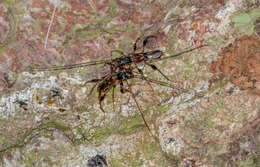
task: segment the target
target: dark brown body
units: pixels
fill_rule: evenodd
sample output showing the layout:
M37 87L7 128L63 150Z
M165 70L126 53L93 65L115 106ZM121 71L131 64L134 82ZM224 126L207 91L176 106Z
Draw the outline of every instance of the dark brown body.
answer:
M113 74L108 76L101 80L101 81L98 85L97 89L99 94L98 99L99 97L99 101L103 101L106 95L111 89L116 87L118 85L122 85L123 87L123 81L125 81L134 77L132 71L121 71L117 73L115 73ZM123 93L122 90L121 92ZM123 89L122 87L121 89Z
M113 109L114 107L114 88L119 85L121 93L129 92L134 100L138 109L147 128L151 132L149 127L145 120L141 109L136 99L134 94L131 89L131 86L128 81L133 78L137 78L146 81L152 89L151 83L153 83L173 88L173 86L165 82L154 80L149 78L144 75L142 70L138 68L138 64L142 63L150 67L154 70L158 71L163 77L169 81L168 77L161 72L155 65L151 63L156 60L160 60L169 58L173 58L189 52L204 46L204 45L187 50L177 54L162 58L163 52L159 50L145 52L144 49L147 43L150 38L156 38L153 36L148 36L143 40L142 51L137 53L137 42L140 38L137 39L133 47L133 52L126 55L121 51L116 50L111 52L111 57L113 52L116 52L120 54L120 57L114 59L97 61L88 62L59 67L55 66L48 68L34 68L31 70L41 71L45 71L56 70L77 68L82 67L101 64L108 65L111 69L110 73L106 75L100 79L95 79L85 82L88 83L92 82L96 84L92 87L88 96L90 96L97 85L99 105L101 110L105 113L105 112L102 106L102 102L110 91L112 88ZM124 83L126 83L128 87L124 88Z

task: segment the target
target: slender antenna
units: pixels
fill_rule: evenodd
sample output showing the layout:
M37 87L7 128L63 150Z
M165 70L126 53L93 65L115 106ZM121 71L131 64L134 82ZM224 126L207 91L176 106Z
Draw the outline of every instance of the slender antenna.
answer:
M153 60L154 62L166 59L170 58L174 58L186 53L190 52L197 49L207 46L208 46L206 43L205 45L201 45L197 47L192 48L185 51L183 51L179 53L172 55L164 57L161 58L157 60Z
M68 65L62 66L52 66L44 68L45 67L33 67L32 70L35 71L50 71L55 70L70 69L82 67L94 65L103 64L108 62L111 60L103 60L99 61L94 61L86 62L75 64Z

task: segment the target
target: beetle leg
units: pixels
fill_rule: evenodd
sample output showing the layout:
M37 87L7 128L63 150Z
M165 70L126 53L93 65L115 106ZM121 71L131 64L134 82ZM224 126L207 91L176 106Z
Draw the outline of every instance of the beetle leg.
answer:
M145 79L152 83L167 87L171 88L175 88L176 86L169 83L157 80L152 79L147 77L143 78L144 77L140 75L136 75L133 77L139 79L144 80Z
M99 101L99 106L100 110L104 113L104 117L100 124L102 124L102 121L103 123L106 119L106 114L104 108L103 110L102 102L104 99L106 94L105 94L100 97L100 94L102 90L100 90L99 95L99 99L98 97Z
M149 39L154 38L156 39L156 36L152 35L148 35L150 36L145 37L142 44L142 52L140 53L144 53L144 50L146 46L149 41ZM138 50L138 46L137 46L139 41L142 39L139 37L138 37L135 42L133 46L133 49L134 53Z
M115 89L116 85L114 85L112 89L112 97L113 109L114 113L115 111L115 99L114 101L115 93Z
M93 85L87 97L89 98L93 92L95 88L98 84L99 83L95 83L94 87Z
M145 38L143 41L143 48L142 53L144 53L144 50L149 40L149 39L154 38L156 39L156 36L152 35L150 35L146 37Z
M84 84L84 85L88 83L98 82L102 80L103 79L93 79L89 81L86 81Z
M112 61L113 57L113 53L119 53L121 55L126 56L125 53L120 50L113 50L110 52L111 58Z
M131 88L131 86L126 79L126 82L128 86L128 90L135 102L141 116L143 120L145 125L147 128L149 132L155 139L156 140L158 140L152 133L150 128L146 120L145 119L145 118L140 106L139 105L137 101Z
M171 81L164 73L163 74L159 68L158 68L153 64L152 64L145 62L145 64L146 64L152 68L154 70L159 72L163 77L169 81Z
M128 91L125 87L124 89L124 85L122 80L120 83L120 92L123 94Z
M105 114L105 112L102 106L102 101L104 100L105 96L101 96L103 97L99 98L99 103L101 111Z
M140 37L138 37L135 42L133 46L133 52L135 53L137 50L137 44L140 40Z
M143 71L139 68L138 67L136 63L134 63L134 67L138 70L139 74L142 74L140 75L144 77L143 78L148 84L153 92L154 94L154 90L150 82L147 80L146 79L144 76Z

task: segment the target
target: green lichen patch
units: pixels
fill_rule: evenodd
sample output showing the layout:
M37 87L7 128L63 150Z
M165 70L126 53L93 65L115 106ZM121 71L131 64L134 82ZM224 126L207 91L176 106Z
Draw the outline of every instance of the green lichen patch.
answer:
M141 117L139 114L135 114L135 115L126 119L127 118L123 118L120 122L120 128L118 132L119 132L119 134L123 135L135 133L138 131L140 131L140 129L144 129L145 127L145 126Z
M93 135L91 135L91 138L99 143L104 141L106 139L112 134L114 129L112 128L114 127L109 126L105 126L103 127L98 127L92 128L94 131Z
M11 8L16 4L17 0L3 0L2 2L5 6L7 8Z
M158 142L154 140L151 140L150 137L146 136L141 140L137 142L135 147L136 151L136 153L133 159L130 164L133 166L137 166L148 165L143 162L146 162L148 160L154 164L158 165L159 166L166 166L166 158L163 153Z
M42 130L40 129L46 129L51 128L59 130L64 132L72 129L70 127L58 122L54 121L50 121L50 122L45 123L47 124L43 124L36 129Z
M238 167L256 167L260 166L260 155L255 154L251 156L247 158L247 159L243 161L241 160L237 162Z
M135 115L127 117L119 116L118 115L115 119L116 122L114 124L108 123L102 126L93 128L94 132L92 136L93 139L99 142L101 142L103 141L112 134L129 135L145 130L147 130L147 128L144 123L142 117L138 114L140 113L136 113ZM149 110L145 110L147 111L143 112L145 116L148 115Z
M246 34L247 35L252 35L254 31L255 28L254 23L260 16L260 9L254 9L248 12L241 12L233 14L230 18L233 23L235 28L239 31Z
M140 148L141 148L141 149L144 154L144 158L148 160L153 160L155 157L156 156L161 153L161 149L157 142L155 141L149 141L151 142L146 141L147 139L143 141L142 141L138 144L141 144L136 147Z
M217 81L212 84L209 91L212 92L219 88L221 88L225 85L227 85L225 84L229 81L228 80L227 78L223 78Z
M111 18L117 17L116 16L118 12L118 8L117 3L115 0L110 0L109 3L110 8L109 13Z
M4 41L0 41L0 53L5 50L10 43L14 42L16 38L17 20L17 19L14 14L11 8L12 5L11 1L9 5L9 1L7 4L8 8L7 6L8 11L7 11L9 22L9 30L7 36ZM11 6L9 6L10 4Z
M108 159L108 164L110 164L110 166L117 167L122 167L123 165L121 164L124 164L124 159L120 159L112 157Z
M147 135L140 138L131 146L130 151L124 153L122 156L118 157L111 157L108 159L108 163L110 166L117 167L121 166L128 167L138 167L145 166L149 165L145 162L150 162L150 164L156 164L156 166L159 166L166 167L166 158L160 147L160 145L156 142L158 141L153 140L152 141L148 134Z
M25 132L16 138L16 140L12 142L8 145L5 144L1 149L0 147L0 152L5 152L9 150L11 150L17 148L21 148L28 144L33 138L35 136L39 136L35 134L41 133L46 137L51 136L47 133L42 133L44 131L52 131L57 130L63 132L71 130L71 128L60 123L54 121L50 121L46 123L44 123L34 128L33 128L26 130L22 130L25 131Z
M144 165L143 164L143 160L141 158L141 153L140 152L136 152L134 157L131 157L132 159L129 164L130 167L136 167Z

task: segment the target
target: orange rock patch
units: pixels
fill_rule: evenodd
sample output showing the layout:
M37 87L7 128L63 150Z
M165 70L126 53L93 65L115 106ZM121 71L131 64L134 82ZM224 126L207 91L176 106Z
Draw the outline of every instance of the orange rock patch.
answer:
M221 57L220 59L212 63L210 70L212 72L222 72L225 76L229 77L231 82L243 90L246 89L253 89L256 93L260 94L260 39L256 36L243 36L236 39L233 43L228 45L227 47L223 48L219 54Z

